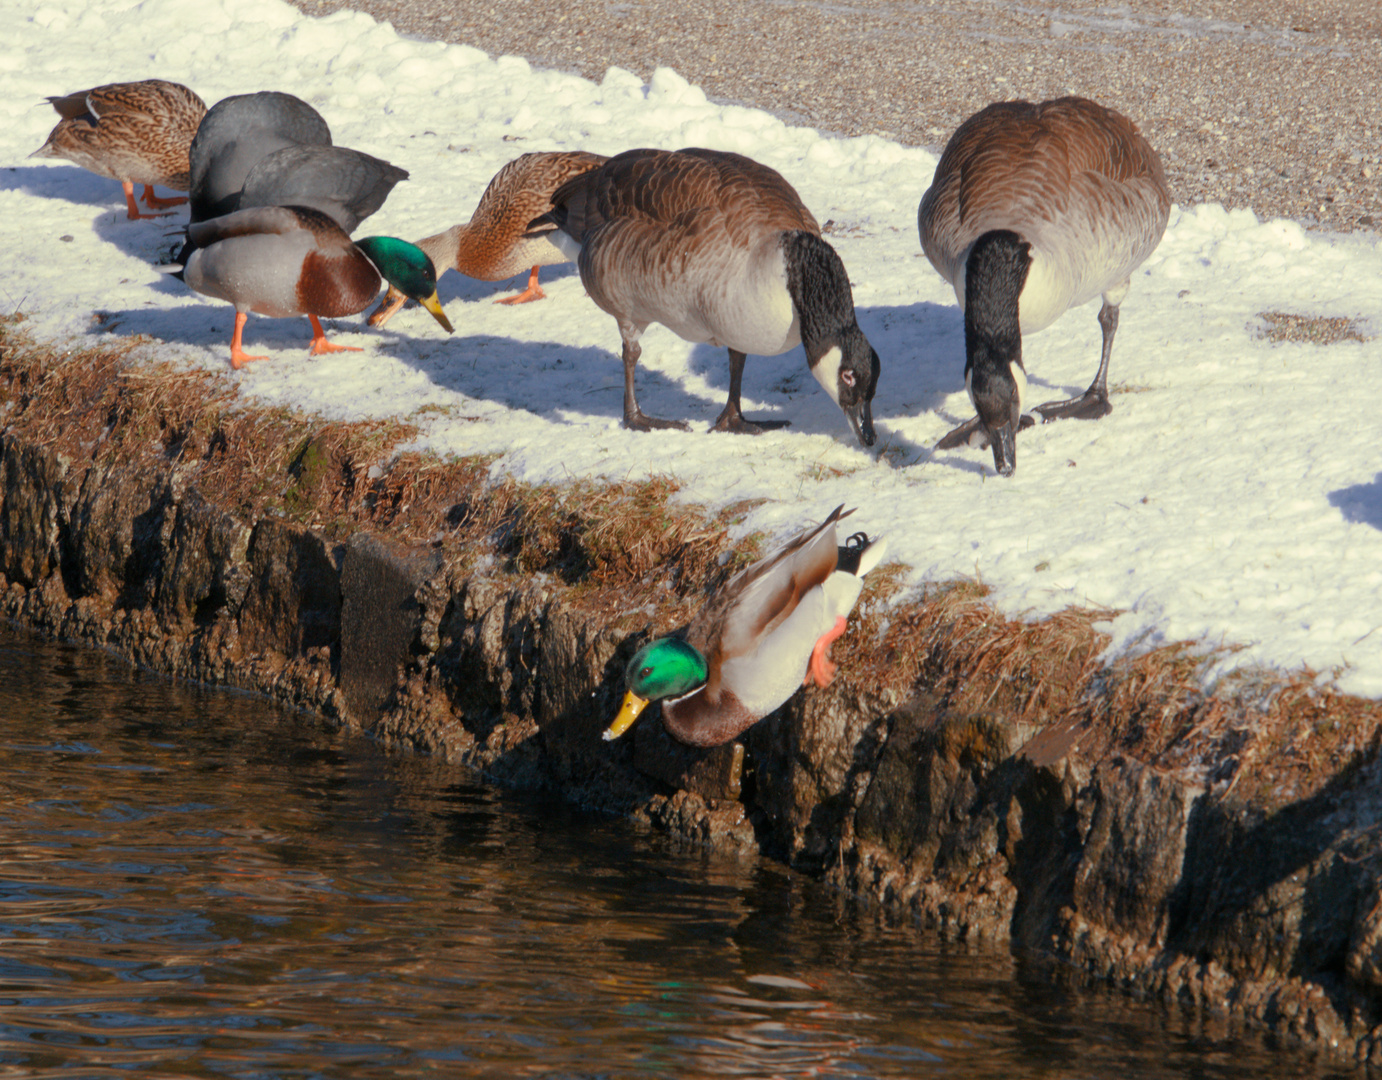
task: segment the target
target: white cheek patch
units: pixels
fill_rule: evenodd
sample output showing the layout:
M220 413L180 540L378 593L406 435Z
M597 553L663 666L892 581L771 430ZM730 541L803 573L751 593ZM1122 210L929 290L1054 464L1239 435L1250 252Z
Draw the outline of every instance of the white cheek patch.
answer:
M839 402L839 393L838 382L842 359L842 352L838 346L834 346L825 352L811 369L814 376L838 406Z
M1010 362L1010 374L1016 384L1018 396L1019 410L1019 416L1026 412L1025 403L1027 387L1027 381L1024 368L1018 362Z

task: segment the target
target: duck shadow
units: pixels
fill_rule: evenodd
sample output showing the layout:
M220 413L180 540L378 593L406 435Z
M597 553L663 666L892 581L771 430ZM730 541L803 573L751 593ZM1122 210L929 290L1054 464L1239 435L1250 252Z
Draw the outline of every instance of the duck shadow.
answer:
M70 203L75 207L98 208L99 214L87 219L93 233L125 254L155 264L168 262L181 245L187 220L187 206L175 207L168 216L153 220L129 220L120 183L76 167L49 166L45 167L13 167L0 172L0 191L11 190L34 196ZM78 216L74 213L71 226L78 227ZM169 189L159 188L160 194L169 195ZM136 191L142 191L142 185L136 185Z
M1372 482L1348 487L1329 493L1328 500L1332 506L1337 507L1345 521L1363 524L1382 530L1382 473L1378 473Z
M118 181L103 177L74 165L53 161L53 164L12 166L0 171L0 191L12 191L35 197L112 210L118 209L123 213L125 205L121 186Z
M526 287L529 271L525 270L511 278L497 281L487 281L471 278L453 269L447 269L440 273L437 284L439 298L444 307L453 300L468 302L495 302L522 291ZM542 267L540 273L540 284L546 286L578 273L574 264L566 263ZM366 223L356 232L361 236L370 234ZM419 306L410 300L406 309L417 310Z
M623 373L620 358L605 348L520 340L488 334L443 336L439 329L430 337L385 327L381 330L366 326L363 314L322 321L329 339L348 333L374 339L365 349L390 357L416 370L439 388L567 425L575 414L623 420ZM161 341L226 351L234 324L234 308L229 304L210 300L171 308L129 308L99 312L90 334L147 335ZM720 406L686 392L678 383L654 371L638 370L639 403L651 414L677 419L714 418ZM310 346L311 332L306 318L251 317L245 330L245 348L251 352L268 348L289 351ZM182 283L172 279L168 284L193 296Z

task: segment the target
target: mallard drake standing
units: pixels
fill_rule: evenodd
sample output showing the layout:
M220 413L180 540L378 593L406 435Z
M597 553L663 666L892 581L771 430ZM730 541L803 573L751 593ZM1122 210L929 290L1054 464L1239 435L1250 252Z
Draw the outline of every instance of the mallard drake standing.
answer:
M634 392L634 371L641 352L639 340L649 324L659 321L685 340L727 346L730 360L730 395L713 429L754 433L787 423L745 420L739 406L745 354L777 355L802 342L812 374L840 406L863 446L876 442L870 409L880 369L878 356L857 324L849 280L839 256L821 236L818 224L790 184L774 170L739 154L701 149L667 151L640 149L625 152L563 184L552 196L553 211L533 222L533 234L560 230L553 238L576 257L584 286L597 305L616 318L620 329L625 380L624 425L630 429L687 428L686 423L648 417L639 409Z
M836 523L851 513L840 506L822 523L800 534L778 551L744 569L713 595L689 626L684 638L664 637L641 647L626 667L627 692L618 716L604 734L606 741L624 734L651 700L662 700L662 721L673 738L690 745L709 748L729 741L785 702L799 686L813 682L824 688L834 676L835 666L826 655L830 644L844 632L847 617L860 596L863 576L879 563L886 545L857 532L843 549L837 546Z
M121 181L127 202L128 218L134 220L165 216L139 212L133 184L143 184L142 198L148 209L159 210L189 201L185 198L160 198L152 191L155 184L181 191L189 190L189 148L207 108L198 95L184 85L158 79L108 84L64 96L47 98L62 118L49 135L44 145L30 156L66 159L93 173Z
M962 123L948 142L918 213L921 244L933 266L953 287L965 314L966 386L979 415L943 438L938 446L946 450L968 442L991 443L997 473L1008 477L1016 469L1015 435L1031 421L1023 416L1026 376L1021 353L1022 335L1043 330L1068 309L1103 294L1099 320L1103 333L1101 360L1093 382L1082 396L1039 406L1034 410L1046 421L1062 418L1098 419L1110 411L1106 379L1119 308L1129 289L1131 273L1156 249L1168 221L1170 196L1160 158L1130 119L1089 99L1069 97L1038 104L1020 101L992 104Z
M252 207L189 226L190 255L180 274L194 291L231 302L237 309L231 347L231 367L238 369L247 361L266 358L242 352L243 331L249 311L280 318L306 314L314 331L310 354L360 349L328 343L318 317L339 317L363 311L378 295L382 277L425 306L448 333L453 331L437 300L435 268L424 252L408 242L389 237L368 237L354 242L329 215L308 207Z
M529 269L528 286L518 295L497 299L495 303L514 305L545 298L538 281L540 267L569 261L569 254L546 236L527 236L529 222L552 209L551 194L568 179L608 161L604 156L579 151L527 153L505 164L487 186L469 222L457 225L417 242L443 274L449 266L466 276L485 281L503 281ZM379 307L368 318L369 325L382 327L407 300L392 287Z

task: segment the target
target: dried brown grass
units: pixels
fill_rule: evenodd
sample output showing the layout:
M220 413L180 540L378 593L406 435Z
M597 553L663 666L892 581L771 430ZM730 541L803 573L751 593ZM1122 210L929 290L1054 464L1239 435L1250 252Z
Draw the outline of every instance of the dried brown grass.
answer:
M757 534L731 543L728 532L754 505L736 504L716 513L681 501L678 482L665 476L638 482L573 481L561 486L490 480L491 457L442 460L401 447L418 434L414 425L397 421L339 422L246 405L220 375L138 360L139 339L70 352L33 342L13 317L0 321L0 408L6 434L53 447L73 462L179 472L183 481L245 519L276 513L338 538L361 528L386 529L394 539L437 546L454 566L486 557L515 575L547 574L568 586L570 600L611 616L651 603L657 623L671 626L690 618L706 593L762 552ZM925 685L951 714L994 713L1037 726L1058 723L1080 726L1082 754L1124 753L1155 765L1190 772L1216 789L1271 804L1308 795L1378 747L1382 705L1319 687L1313 672L1243 676L1209 697L1202 691L1205 653L1182 642L1105 664L1098 659L1108 642L1097 626L1114 612L1072 608L1034 623L1005 617L990 605L982 582L961 581L929 586L918 596L897 602L907 568L888 563L868 575L856 616L833 652L848 680L857 686L906 694Z

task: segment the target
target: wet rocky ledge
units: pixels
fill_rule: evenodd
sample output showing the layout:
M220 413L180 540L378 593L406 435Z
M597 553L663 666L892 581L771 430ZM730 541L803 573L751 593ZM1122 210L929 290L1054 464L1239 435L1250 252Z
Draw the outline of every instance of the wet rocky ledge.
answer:
M674 490L620 486L610 510L632 533L599 516L601 490L526 492L493 487L485 462L440 464L399 456L407 431L348 430L309 418L264 418L214 387L213 375L148 370L128 355L50 350L10 327L0 334L0 602L7 617L59 638L100 646L170 676L248 690L371 734L387 747L465 763L506 786L554 791L712 849L776 858L945 934L1004 942L1128 990L1374 1065L1382 1064L1382 708L1321 689L1308 677L1246 679L1211 697L1198 692L1186 651L1105 665L1091 612L1031 625L1006 621L962 582L898 601L882 574L835 650L841 673L827 690L804 690L736 743L703 753L673 743L652 716L613 745L600 738L619 701L623 663L646 637L685 622L706 589L753 553L732 553L726 514L675 519Z

